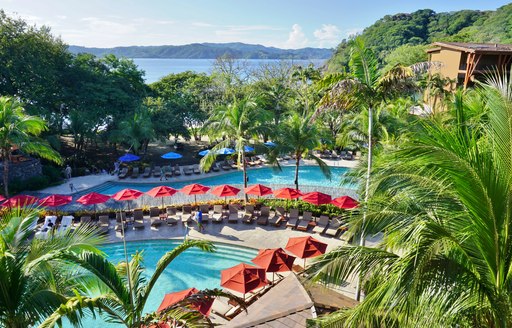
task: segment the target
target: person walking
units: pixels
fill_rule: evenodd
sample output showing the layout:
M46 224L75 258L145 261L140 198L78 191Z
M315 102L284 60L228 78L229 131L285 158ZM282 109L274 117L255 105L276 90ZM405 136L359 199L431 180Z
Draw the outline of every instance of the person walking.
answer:
M68 165L67 165L64 171L65 172L65 176L67 180L70 180L71 178L72 170L70 166Z
M198 227L198 231L201 232L202 232L203 228L203 218L202 211L199 209L196 213L196 219Z

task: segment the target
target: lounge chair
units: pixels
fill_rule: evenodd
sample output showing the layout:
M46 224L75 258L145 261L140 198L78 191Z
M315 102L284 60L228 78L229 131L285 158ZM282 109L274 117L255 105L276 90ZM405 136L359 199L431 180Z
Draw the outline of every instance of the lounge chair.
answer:
M92 221L91 216L85 215L87 216L81 216L78 225L79 226L83 224L92 224Z
M100 216L99 217L99 226L100 232L105 234L108 233L110 225L110 220L108 215L102 215Z
M132 170L131 178L133 179L138 178L139 174L139 167L134 167Z
M254 220L254 206L252 205L247 205L246 204L245 209L242 219L242 222L248 224L252 224L252 223Z
M288 220L286 224L287 229L289 227L291 227L293 229L296 227L299 219L299 213L298 209L291 209L289 213Z
M283 207L277 207L275 212L273 216L269 218L269 224L277 227L281 225L281 224L285 219L286 212L285 211Z
M127 219L126 212L122 211L123 212L116 212L116 220L115 231L118 232L122 232L124 228L125 231L126 229L126 224Z
M303 218L299 220L296 229L302 231L307 231L308 228L312 218L312 212L305 211L303 214Z
M181 169L179 165L177 163L174 167L173 172L174 176L180 176L181 174Z
M267 225L268 223L269 218L270 214L270 207L266 206L264 206L260 208L260 213L256 221L258 225Z
M231 169L231 165L226 161L225 161L221 164L221 168L226 171L232 170Z
M200 168L198 164L194 164L192 167L194 175L195 174L201 174L201 172Z
M316 233L323 234L329 224L329 217L325 215L321 215L318 220L315 227L314 227L312 231Z
M46 216L43 225L37 233L36 231L35 237L41 239L46 239L48 235L48 233L52 231L55 227L57 216Z
M161 177L161 167L159 166L155 166L153 172L153 177Z
M64 233L70 230L72 225L73 217L74 216L63 216L61 220L60 224L58 228L58 232L60 233Z
M167 218L166 220L168 225L176 225L178 221L177 218L177 210L176 208L172 206L169 206L166 208Z
M327 228L324 232L326 235L334 237L340 232L342 224L343 226L344 224L344 222L343 221L336 218L335 218L333 219L332 219Z
M202 215L202 220L203 224L208 224L210 220L209 211L209 205L205 204L204 205L200 205L200 209L203 214Z
M128 168L124 167L126 168L122 168L118 176L119 179L123 179L127 177L128 173Z
M151 227L157 227L161 226L162 222L161 218L160 217L160 209L157 207L151 207L150 210L150 219Z
M138 209L133 211L133 220L134 218L133 228L134 230L139 229L145 229L143 211L140 209Z
M227 161L227 162L233 170L234 169L238 169L238 166L236 162L232 160L231 160Z
M169 166L164 166L164 175L165 179L171 178L173 175L173 169L168 165Z
M228 219L228 223L238 223L239 218L238 215L238 207L234 205L229 205L229 212Z
M183 225L186 221L186 223L193 223L192 214L192 207L190 206L183 206L182 209L182 213L181 218Z
M214 172L219 172L220 170L219 165L218 167L218 162L217 164L216 162L212 164L211 170Z
M223 210L222 205L214 205L213 213L212 218L212 222L217 223L221 223L224 217L224 214Z
M183 169L184 174L187 175L191 175L193 174L193 170L192 166L185 166Z
M150 177L152 172L150 171L152 171L150 167L145 167L144 171L142 175L143 178L148 178Z

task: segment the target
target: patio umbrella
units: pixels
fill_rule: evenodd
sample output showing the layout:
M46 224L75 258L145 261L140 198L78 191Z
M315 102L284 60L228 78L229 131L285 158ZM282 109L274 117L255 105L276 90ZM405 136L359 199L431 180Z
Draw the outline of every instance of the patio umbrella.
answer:
M236 196L240 191L241 190L237 188L229 185L221 185L214 188L210 191L210 193L219 197L224 197L226 203L227 197L228 196Z
M2 206L9 207L22 207L34 204L38 201L38 198L33 196L27 195L19 195L12 197L5 201L2 205Z
M94 192L92 192L82 196L75 201L84 205L94 205L94 210L95 216L96 218L96 204L104 203L105 202L111 198L111 197L107 195L101 194Z
M288 199L296 199L302 196L302 193L299 191L295 189L291 188L283 188L276 190L273 192L275 197L279 198Z
M277 248L275 249L260 249L257 256L251 260L252 262L260 267L264 268L266 272L272 272L272 281L274 281L274 272L284 272L291 271L295 257L288 254L281 248Z
M124 162L129 162L136 161L140 159L140 157L130 153L128 153L118 158L119 161Z
M161 158L168 159L178 159L183 157L182 155L174 152L170 152L168 153L167 153L161 156Z
M260 184L256 184L246 188L244 190L246 194L255 195L259 196L258 197L258 198L261 196L272 194L272 189L266 186Z
M315 205L329 204L331 201L331 196L327 194L316 191L314 192L310 192L302 195L302 200Z
M72 201L72 196L68 195L63 195L55 194L46 197L38 201L41 206L49 207L53 207L56 212L56 207L68 204Z
M211 151L208 149L204 150L203 150L197 153L201 156L205 156Z
M306 259L318 256L324 254L328 245L319 241L310 236L304 237L290 237L286 246L285 249L289 252L304 260L304 270L306 266Z
M331 203L332 204L340 208L345 209L351 209L357 207L358 207L359 204L358 201L357 201L352 198L348 196L341 196L343 197L339 197L332 200Z
M264 145L268 147L276 147L277 145L277 144L271 141L267 141L269 142L265 142Z
M2 202L6 200L6 198L4 196L0 195L0 202Z
M216 154L221 155L229 155L234 153L235 151L234 149L230 148L222 148L218 150L217 149Z
M111 198L117 201L127 201L136 199L143 195L143 193L137 190L128 188L120 191L114 194ZM127 209L130 210L130 208Z
M196 288L189 288L184 290L172 293L166 294L162 302L157 310L159 312L182 301L187 298L199 292ZM209 298L204 300L200 300L192 303L192 307L198 311L205 316L209 316L214 299L215 298Z
M245 294L268 284L265 275L265 269L255 267L244 263L241 263L233 267L221 271L221 286L234 291L242 293L245 301Z
M194 195L194 203L197 203L196 195L201 194L205 194L210 188L206 186L199 184L190 184L180 189L180 192L184 193L188 195Z
M254 148L249 146L244 146L244 152L253 152L254 150Z
M158 186L145 193L151 196L151 197L158 198L158 197L162 199L162 209L164 206L164 197L169 197L173 195L178 192L176 189L166 186Z

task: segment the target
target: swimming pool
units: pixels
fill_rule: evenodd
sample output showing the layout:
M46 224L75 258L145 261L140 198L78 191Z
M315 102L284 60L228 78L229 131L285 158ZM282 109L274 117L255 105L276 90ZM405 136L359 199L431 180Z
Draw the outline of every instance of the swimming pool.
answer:
M153 312L158 308L165 294L193 287L200 289L220 288L220 271L236 265L241 262L249 263L257 254L257 250L216 243L216 253L207 253L195 248L189 249L176 258L167 268L161 276L152 291L145 308L145 313ZM133 254L138 250L143 252L145 273L148 277L153 274L158 260L167 252L182 242L174 240L152 240L150 241L127 242L128 254ZM107 255L110 262L117 263L124 259L123 243L113 243L101 248ZM83 322L83 327L93 327L99 324L103 327L118 327L118 325L105 323L100 319L88 319Z
M139 183L121 182L108 182L85 191L83 193L94 191L109 195L111 195L125 188L131 188L146 192L156 186L165 185L178 189L192 183L200 183L207 186L214 186L224 184L230 184L235 185L243 183L243 175L242 171L233 171L220 175L207 177L181 182L173 182L172 180L155 183ZM350 169L343 167L331 167L332 177L330 180L325 177L318 166L301 166L299 170L299 187L304 186L319 186L331 188L339 187L353 190L356 186L340 184L341 178ZM268 167L248 170L249 184L280 185L293 187L295 168L294 166L284 166L280 172Z

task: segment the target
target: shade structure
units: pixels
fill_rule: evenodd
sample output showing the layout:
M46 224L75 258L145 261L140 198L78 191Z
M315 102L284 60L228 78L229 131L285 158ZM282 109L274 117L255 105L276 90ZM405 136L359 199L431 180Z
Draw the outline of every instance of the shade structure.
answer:
M240 192L240 189L229 185L221 185L214 188L210 191L210 193L220 197L235 196Z
M72 196L68 195L63 195L55 194L46 197L38 201L41 206L54 207L60 206L68 204L72 201Z
M234 153L235 151L234 149L230 148L221 148L216 151L216 154L221 155L229 155Z
M269 142L265 142L264 145L268 147L276 147L277 145L277 144L271 141L267 141Z
M306 264L306 259L318 256L324 254L328 245L310 236L306 236L304 237L290 237L285 248L289 252L304 260L304 269Z
M184 193L188 195L194 195L194 202L197 203L196 195L201 194L205 194L210 188L206 186L199 184L190 184L180 189L180 192Z
M157 198L162 198L162 208L164 205L164 197L169 197L173 195L178 192L176 189L166 186L158 186L145 193L152 197Z
M265 275L265 269L255 267L244 263L241 263L233 267L221 271L221 286L230 290L238 292L243 293L245 299L245 294L256 289L264 286L268 284Z
M204 150L203 150L197 153L201 156L205 156L211 151L208 149Z
M314 192L310 192L302 195L302 200L315 205L329 204L331 201L331 196L327 194L320 192L316 191Z
M299 191L295 189L291 188L283 188L276 190L273 192L275 197L279 198L288 199L296 199L302 196L302 193Z
M111 198L110 196L94 192L92 192L82 196L75 201L84 205L94 205L106 202L108 200Z
M244 146L244 152L253 152L254 150L254 148L250 146Z
M288 254L281 248L277 248L275 249L260 249L257 256L251 260L253 263L262 268L267 272L272 272L273 274L276 272L284 272L291 271L295 257Z
M128 153L118 158L119 161L123 162L127 162L136 161L140 159L140 157L130 153Z
M12 197L5 201L2 205L2 206L9 207L22 207L31 205L35 204L38 200L38 198L33 196L27 195L18 195L13 197Z
M128 188L120 191L114 194L111 198L118 201L122 201L133 200L139 198L143 193L137 190Z
M345 209L350 209L358 207L359 204L358 201L357 201L352 198L348 196L341 196L343 197L339 197L332 200L331 203L332 204L340 208Z
M184 290L172 293L166 294L164 298L157 311L158 312L163 310L178 303L191 296L200 292L195 288L189 288ZM204 300L200 300L196 303L192 303L192 307L197 310L202 314L206 316L210 315L211 308L213 304L214 298L209 298Z
M182 155L174 152L169 152L167 153L162 155L161 158L168 159L178 159L183 157Z
M261 196L272 194L272 189L266 186L260 184L256 184L246 188L244 190L246 194Z

